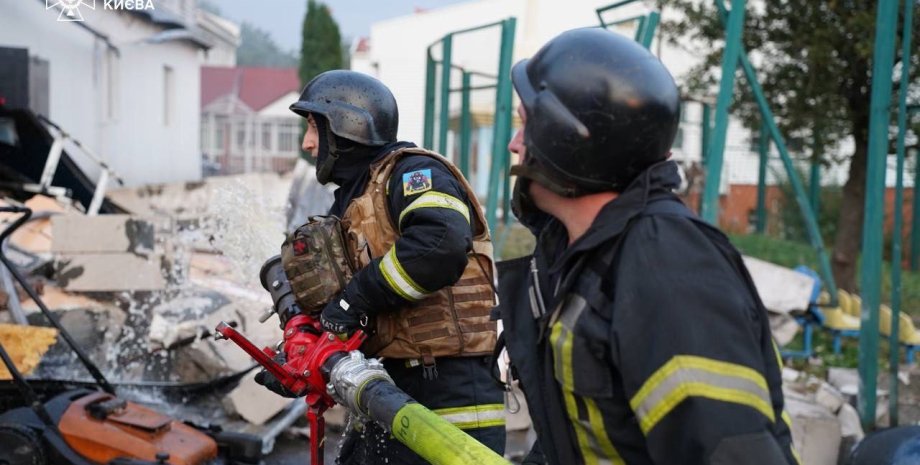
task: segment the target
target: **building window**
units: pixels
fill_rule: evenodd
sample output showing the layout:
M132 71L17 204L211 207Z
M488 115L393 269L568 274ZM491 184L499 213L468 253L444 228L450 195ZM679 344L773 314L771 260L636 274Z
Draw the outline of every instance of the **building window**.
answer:
M242 153L245 148L246 136L247 128L244 122L238 122L235 126L235 147L236 151Z
M296 153L297 141L299 134L299 126L296 121L285 121L278 124L278 152L286 154L291 154Z
M226 148L228 118L225 116L215 116L214 141L214 147L216 151L223 152Z
M263 122L261 125L261 140L262 150L268 152L272 150L272 122Z
M211 132L210 119L208 115L202 115L200 122L200 138L201 150L206 153L211 151L212 141L210 138Z
M175 102L174 91L175 93L174 72L173 67L167 66L163 66L163 73L164 90L163 99L163 124L167 126L172 123Z

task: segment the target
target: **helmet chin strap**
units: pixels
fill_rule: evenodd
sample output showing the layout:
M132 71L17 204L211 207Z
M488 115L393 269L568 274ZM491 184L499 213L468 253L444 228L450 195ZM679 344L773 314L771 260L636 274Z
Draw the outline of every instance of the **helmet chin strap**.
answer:
M318 181L324 185L329 183L332 179L333 171L338 160L339 156L336 149L336 144L335 137L328 125L324 117L314 117L317 126L317 130L320 135L319 140L319 153L317 159L317 171L316 176Z

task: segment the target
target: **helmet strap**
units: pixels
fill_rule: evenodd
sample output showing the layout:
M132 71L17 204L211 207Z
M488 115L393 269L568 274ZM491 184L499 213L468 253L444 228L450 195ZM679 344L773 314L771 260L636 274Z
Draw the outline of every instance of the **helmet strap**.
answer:
M317 129L320 135L319 139L319 155L317 158L317 180L324 185L332 181L332 176L335 164L339 156L336 149L336 144L335 137L324 117L317 117L315 114L314 119L317 125Z

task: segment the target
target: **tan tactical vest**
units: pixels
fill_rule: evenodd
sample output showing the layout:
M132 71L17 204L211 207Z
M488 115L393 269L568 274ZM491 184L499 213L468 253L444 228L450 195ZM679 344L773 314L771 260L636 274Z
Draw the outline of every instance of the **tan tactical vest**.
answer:
M470 185L455 166L439 154L418 148L407 148L394 151L378 162L371 166L369 183L363 194L352 201L347 208L343 219L353 260L358 269L368 265L371 259L382 256L389 251L399 236L397 226L392 223L389 213L387 187L392 172L398 160L405 156L418 155L428 156L444 164L462 184L473 207L471 218L475 215L473 249L468 255L468 263L460 279L452 286L443 288L396 312L381 312L376 319L376 334L364 344L364 352L370 355L402 359L421 359L430 364L434 357L483 355L491 353L496 341L496 323L490 320L490 312L496 303L492 285L494 274L492 246L489 230L479 203Z

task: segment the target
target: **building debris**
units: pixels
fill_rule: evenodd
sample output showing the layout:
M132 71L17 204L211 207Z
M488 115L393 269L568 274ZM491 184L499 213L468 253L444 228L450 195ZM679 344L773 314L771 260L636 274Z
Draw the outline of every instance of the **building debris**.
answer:
M57 340L57 330L50 328L4 324L0 324L0 342L6 350L17 369L25 375L31 374L38 365L43 355ZM0 363L0 380L10 380L12 377L7 367Z

